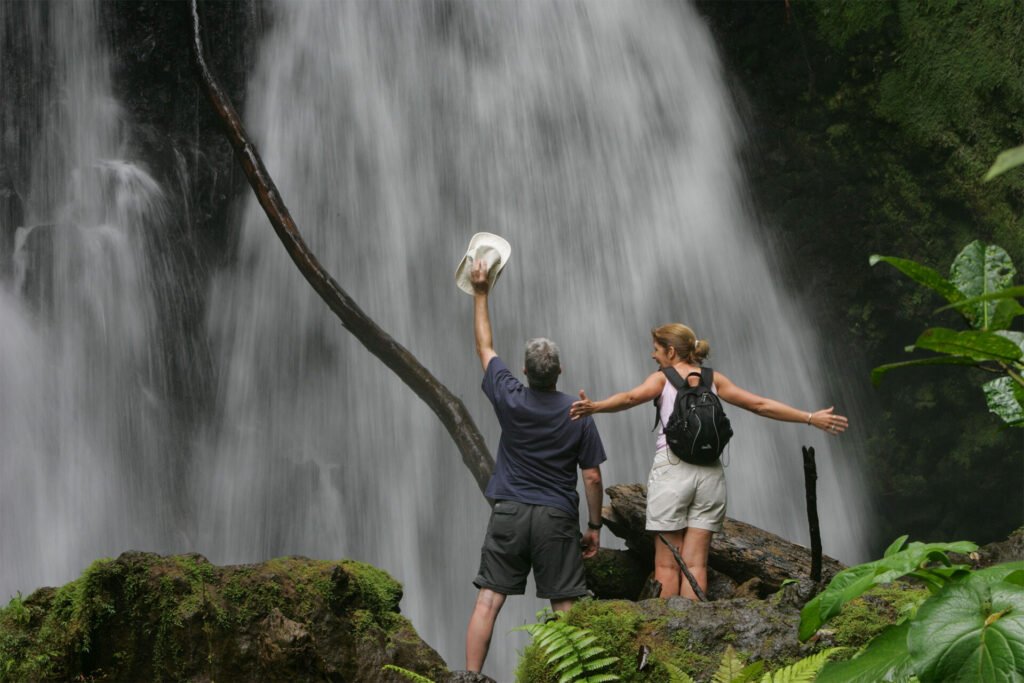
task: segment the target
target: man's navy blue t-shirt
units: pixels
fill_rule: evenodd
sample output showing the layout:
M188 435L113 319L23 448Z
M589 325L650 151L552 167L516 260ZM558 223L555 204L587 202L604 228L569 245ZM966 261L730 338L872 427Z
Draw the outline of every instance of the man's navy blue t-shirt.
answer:
M518 381L498 356L489 362L482 384L482 389L493 405L502 431L497 452L495 471L484 494L489 498L556 507L574 515L578 515L577 468L595 468L607 459L595 424L589 416L575 421L570 418L569 410L574 398L557 391L535 391Z

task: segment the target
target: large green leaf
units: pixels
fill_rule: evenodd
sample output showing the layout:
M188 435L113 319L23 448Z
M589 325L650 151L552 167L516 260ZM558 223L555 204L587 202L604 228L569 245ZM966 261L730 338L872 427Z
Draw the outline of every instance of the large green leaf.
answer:
M1014 341L1002 335L982 330L967 330L959 331L946 328L930 328L922 333L915 343L915 347L958 356L965 356L980 361L990 360L1008 362L1019 360L1024 352Z
M1024 286L1014 286L988 293L983 295L972 297L941 307L934 312L938 313L952 308L963 309L972 305L991 301L996 303L990 329L1005 329L1009 327L1014 319L1024 314L1024 307L1017 302L1018 298L1024 297Z
M945 681L969 681L978 683L1024 681L1024 586L1004 581L992 584L984 581L969 579L952 585L924 603L911 623L907 638L912 665L922 683Z
M996 583L1004 581L1020 585L1024 585L1024 561L1016 561L998 564L973 572L970 578L971 584Z
M1016 272L1011 259L1006 251L997 245L984 245L977 240L967 245L957 256L951 266L949 280L962 295L961 299L981 296L993 293L1011 286ZM983 301L963 307L958 307L975 329L992 330L998 303L994 301Z
M950 281L942 277L938 272L931 268L910 260L896 257L877 255L871 255L868 262L873 266L880 262L888 263L915 281L935 291L941 295L948 301L956 304L965 298L964 294Z
M886 364L872 369L871 374L871 380L874 385L879 385L884 375L891 370L913 366L944 365L976 365L977 361L972 358L964 356L937 356L929 358Z
M828 587L805 605L801 612L798 636L801 641L807 640L829 619L839 613L845 603L857 597L875 584L876 563L868 563L841 571L833 578Z
M1024 427L1024 387L1009 376L1005 376L988 382L982 386L989 410L994 413L1010 426Z
M995 161L984 177L984 181L988 181L1011 169L1024 164L1024 145L1018 147L1003 151L997 157Z
M825 590L807 603L801 611L798 637L802 642L814 634L823 623L840 612L844 604L857 597L875 584L888 583L908 574L913 574L928 562L935 562L947 566L952 566L945 553L952 552L966 554L978 549L974 543L963 541L948 543L912 543L904 549L890 554L876 561L848 568L836 574ZM890 548L896 547L895 542Z
M1024 286L1013 286L986 294L965 299L958 302L945 305L935 311L937 313L953 308L959 308L965 305L988 301L1007 299L1015 299L1024 297Z
M907 645L907 633L909 629L909 622L904 622L885 629L869 642L863 651L851 660L828 663L818 675L817 683L874 683L905 680L913 674L910 664L910 657Z

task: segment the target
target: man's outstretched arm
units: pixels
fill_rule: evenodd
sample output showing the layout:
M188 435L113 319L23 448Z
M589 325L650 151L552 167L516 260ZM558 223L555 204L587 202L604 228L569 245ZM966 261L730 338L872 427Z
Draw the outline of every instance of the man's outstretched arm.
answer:
M479 260L474 263L470 278L474 291L474 326L476 349L483 368L485 372L491 360L497 355L493 347L491 326L489 318L488 301L489 287L487 265L485 261Z

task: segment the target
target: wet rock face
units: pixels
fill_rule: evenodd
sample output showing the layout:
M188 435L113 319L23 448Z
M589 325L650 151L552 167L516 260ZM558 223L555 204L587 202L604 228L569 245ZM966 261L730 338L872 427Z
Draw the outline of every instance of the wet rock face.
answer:
M282 558L256 565L217 567L199 555L165 556L130 551L115 560L98 561L78 580L58 589L44 588L0 611L0 660L14 663L13 680L61 679L202 681L207 680L372 681L404 681L400 675L382 670L388 663L440 681L449 674L439 655L422 640L398 609L402 587L383 572L363 563L314 561L303 558Z

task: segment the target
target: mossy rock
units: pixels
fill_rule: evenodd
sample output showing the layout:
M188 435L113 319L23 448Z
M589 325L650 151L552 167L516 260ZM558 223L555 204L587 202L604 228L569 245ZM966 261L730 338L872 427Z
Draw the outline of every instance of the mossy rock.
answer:
M849 646L848 656L888 625L896 622L907 607L920 601L926 591L905 582L875 588L850 604L813 642L801 643L797 640L799 609L784 591L765 599L741 598L699 603L680 598L658 599L635 602L616 600L585 600L577 603L567 615L567 623L587 630L597 638L593 644L618 661L606 670L626 682L668 683L672 678L668 667L678 668L698 681L712 680L728 647L745 663L764 662L765 671L775 671L830 647ZM537 646L531 643L524 651L515 679L520 683L555 683L558 678ZM638 660L647 660L644 669L638 672Z
M401 681L401 675L381 671L384 664L392 664L440 680L448 670L437 653L419 638L409 621L399 614L402 586L385 573L369 565L349 561L333 562L294 557L279 558L262 564L218 567L199 555L162 556L129 551L115 560L98 560L80 578L60 588L43 588L24 599L17 598L0 612L0 681L47 680L149 680L153 681L274 680Z

